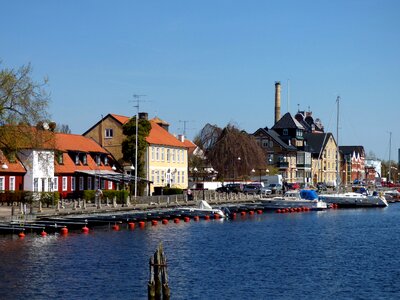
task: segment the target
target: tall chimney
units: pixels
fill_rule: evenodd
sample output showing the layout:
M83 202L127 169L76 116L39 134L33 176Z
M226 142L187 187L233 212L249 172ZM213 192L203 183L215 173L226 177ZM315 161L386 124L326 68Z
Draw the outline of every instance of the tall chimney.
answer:
M281 82L277 81L275 83L275 123L277 123L280 119L280 110L281 106L280 93L281 88L280 87L280 83Z

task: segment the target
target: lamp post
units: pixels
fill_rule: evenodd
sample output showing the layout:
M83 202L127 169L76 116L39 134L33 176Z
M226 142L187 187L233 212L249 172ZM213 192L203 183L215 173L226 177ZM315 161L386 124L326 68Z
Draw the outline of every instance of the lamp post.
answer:
M135 169L135 166L134 168L133 163L130 167L130 174L132 177L132 174ZM131 197L132 195L132 187L131 185L130 192Z

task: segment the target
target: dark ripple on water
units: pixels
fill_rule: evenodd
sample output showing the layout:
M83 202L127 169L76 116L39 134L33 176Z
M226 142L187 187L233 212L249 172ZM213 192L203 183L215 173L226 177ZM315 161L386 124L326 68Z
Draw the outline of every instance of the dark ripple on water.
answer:
M265 214L232 221L217 221L149 226L144 230L137 229L133 231L125 230L118 232L98 228L88 235L73 233L65 237L51 235L45 238L29 235L23 240L9 236L0 237L0 274L3 279L0 283L1 299L147 299L148 261L160 241L163 242L169 266L168 270L173 299L344 299L399 299L400 289L398 282L400 270L397 260L399 253L399 224L400 205L393 205L385 209L336 210L296 214Z

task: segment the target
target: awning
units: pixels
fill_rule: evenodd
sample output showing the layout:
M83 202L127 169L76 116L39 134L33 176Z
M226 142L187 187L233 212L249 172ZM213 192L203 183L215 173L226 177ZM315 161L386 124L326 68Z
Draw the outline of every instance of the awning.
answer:
M104 179L117 182L123 182L127 183L134 182L135 180L135 176L130 175L107 170L78 170L74 172L76 173L80 173L103 179ZM137 177L137 182L154 183L151 181L147 180L143 178Z

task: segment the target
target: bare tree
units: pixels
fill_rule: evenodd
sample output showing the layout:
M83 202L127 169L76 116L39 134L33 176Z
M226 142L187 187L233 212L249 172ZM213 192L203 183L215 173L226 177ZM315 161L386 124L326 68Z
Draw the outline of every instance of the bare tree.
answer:
M205 154L208 161L218 173L221 178L234 178L248 176L251 174L251 170L254 169L266 168L265 157L263 151L254 138L243 131L241 131L229 123L225 128L221 129L216 126L209 127L206 131L201 131L199 139L202 141L202 146L207 145L205 148ZM205 132L206 134L202 135L201 132Z
M0 148L5 149L6 152L13 152L22 147L26 147L27 143L37 145L44 142L48 142L48 138L51 138L51 134L40 135L31 127L37 125L43 128L44 121L49 120L49 116L47 112L49 101L49 97L44 88L48 82L45 78L42 83L35 82L31 77L32 68L29 64L18 69L3 69L0 61Z
M72 132L70 128L69 129L69 125L65 124L59 124L61 125L57 125L56 130L58 132L62 133L71 134Z

